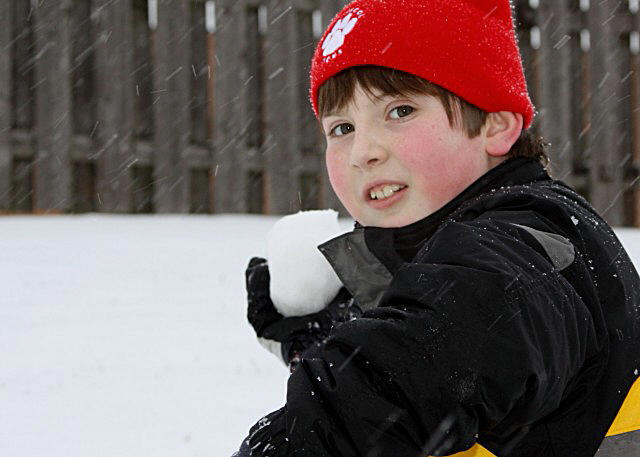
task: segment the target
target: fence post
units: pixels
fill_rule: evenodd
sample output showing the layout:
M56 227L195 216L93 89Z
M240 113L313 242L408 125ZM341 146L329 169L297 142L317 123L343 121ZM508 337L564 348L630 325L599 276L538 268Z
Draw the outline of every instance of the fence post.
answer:
M263 148L266 163L266 181L268 201L267 206L269 213L278 214L290 213L297 204L297 186L293 178L294 155L292 148L295 144L293 136L298 134L291 126L296 125L295 112L295 72L292 64L295 34L295 12L292 6L275 0L267 2L268 7L267 30L265 45L265 82L267 134Z
M574 148L569 136L570 128L571 85L570 70L571 55L569 42L571 38L569 27L570 17L566 0L541 1L538 16L538 22L541 28L540 58L539 62L541 79L540 88L540 103L539 120L542 134L547 141L551 143L550 158L552 171L555 177L572 184L572 160Z
M619 4L618 0L601 0L591 2L588 21L591 38L590 61L590 105L591 117L589 154L590 172L590 199L596 210L612 225L622 225L624 218L624 189L622 159L616 140L622 137L620 117L620 78L618 61L621 57L620 52L619 34L613 26L616 10Z
M11 6L14 2L1 2L0 5L0 210L8 210L10 206L11 182L11 172L12 154L10 144L11 122L11 115L12 105L11 101L12 85L12 72L11 51L12 47L11 43L12 37L12 11Z
M156 213L187 213L189 209L189 169L185 154L189 141L190 132L189 85L190 72L189 51L191 44L189 28L190 24L190 16L189 0L166 0L157 2L157 28L152 36L154 113L155 127L153 159L154 194L154 207Z
M216 115L216 121L214 125L214 155L213 168L215 187L214 208L215 212L246 212L246 159L242 116L244 100L249 76L243 59L246 52L246 39L245 2L236 0L217 0L216 5L219 12L216 31L216 48L214 76L216 95L214 99L214 108Z
M98 195L98 210L106 212L129 212L131 203L130 195L132 182L131 171L133 148L133 104L135 95L131 75L134 48L133 37L132 6L130 0L93 0L92 8L94 28L94 65L97 125L95 134L96 188Z
M36 65L35 86L36 96L35 119L36 148L34 174L35 187L34 210L39 211L63 211L69 208L71 201L71 173L70 150L72 128L70 72L69 14L70 0L55 1L37 2L35 9L35 21Z

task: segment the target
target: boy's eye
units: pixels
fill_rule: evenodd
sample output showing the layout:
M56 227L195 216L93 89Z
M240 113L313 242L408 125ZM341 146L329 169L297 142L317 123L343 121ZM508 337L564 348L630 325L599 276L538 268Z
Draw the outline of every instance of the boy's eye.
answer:
M333 128L330 134L334 136L341 136L346 135L354 131L354 126L351 124L347 123L343 123Z
M409 115L415 111L416 110L412 107L407 105L402 105L391 110L389 117L393 119L397 119L405 117Z

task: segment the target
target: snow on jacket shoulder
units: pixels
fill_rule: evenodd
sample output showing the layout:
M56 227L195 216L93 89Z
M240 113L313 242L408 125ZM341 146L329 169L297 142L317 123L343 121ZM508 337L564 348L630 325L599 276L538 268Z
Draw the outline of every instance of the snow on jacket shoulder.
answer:
M361 318L336 326L324 347L306 356L289 380L286 417L291 456L406 456L451 455L472 448L477 442L497 456L594 456L636 377L640 359L640 280L624 250L606 223L571 189L550 179L540 164L527 159L511 159L488 173L442 209L422 221L402 229L359 228L320 247L358 303L366 311Z

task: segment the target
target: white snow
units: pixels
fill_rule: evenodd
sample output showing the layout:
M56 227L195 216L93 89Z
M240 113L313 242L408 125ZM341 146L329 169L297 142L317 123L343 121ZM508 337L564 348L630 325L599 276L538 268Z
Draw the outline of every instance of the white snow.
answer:
M338 212L331 210L317 210L300 212L286 216L277 221L267 235L267 248L270 277L270 289L272 301L280 313L285 316L298 316L312 313L322 310L334 298L342 286L341 282L329 263L316 246L343 233L338 222Z
M244 270L251 255L265 256L266 235L277 218L258 216L91 216L0 217L0 283L4 292L0 301L0 456L24 457L230 457L255 421L283 404L288 371L259 345L245 318ZM640 259L640 231L627 229L617 231L633 258Z

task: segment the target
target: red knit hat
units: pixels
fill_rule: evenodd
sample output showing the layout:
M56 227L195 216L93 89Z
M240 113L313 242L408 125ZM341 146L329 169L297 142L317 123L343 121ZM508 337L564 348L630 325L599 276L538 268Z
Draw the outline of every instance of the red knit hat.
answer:
M350 67L368 65L387 67L415 75L444 88L486 112L509 111L523 114L525 128L529 127L534 115L534 109L529 97L513 25L510 0L355 0L346 6L332 21L316 48L311 67L311 100L315 114L318 116L317 96L319 87L332 76Z

